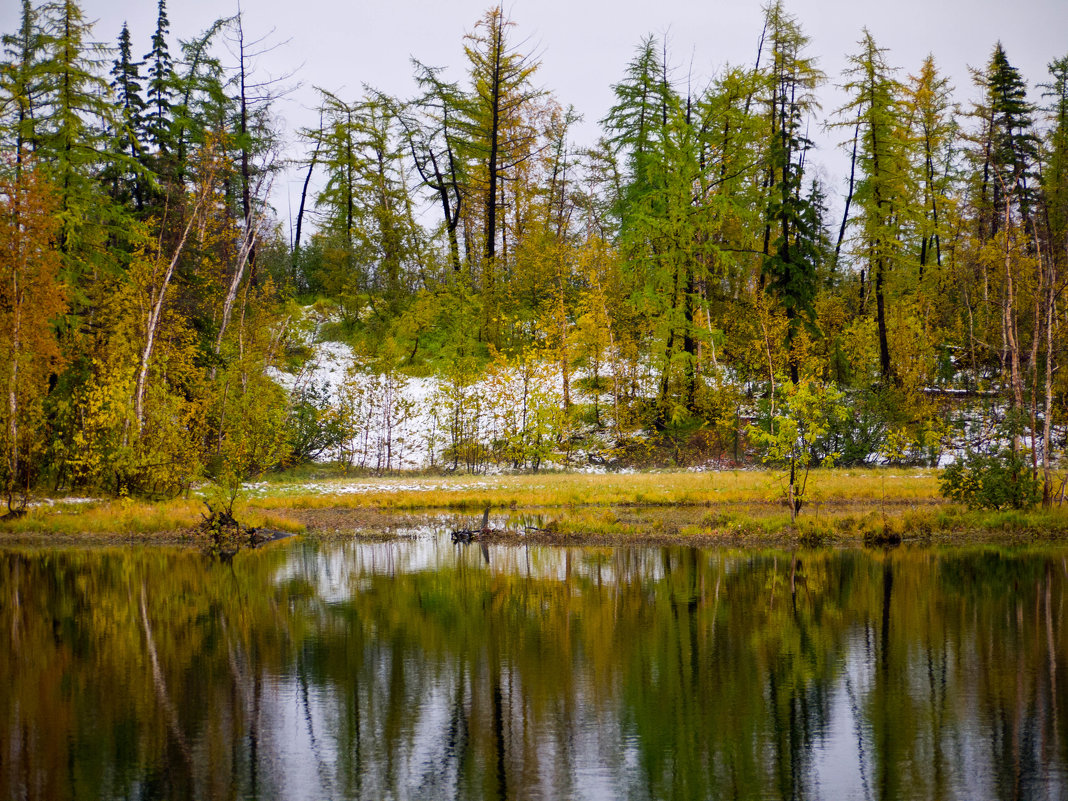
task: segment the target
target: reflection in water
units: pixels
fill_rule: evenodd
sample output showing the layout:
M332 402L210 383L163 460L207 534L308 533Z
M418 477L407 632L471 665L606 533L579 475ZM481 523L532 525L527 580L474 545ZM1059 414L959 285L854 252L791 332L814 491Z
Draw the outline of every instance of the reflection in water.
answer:
M388 543L301 544L238 556L230 568L182 551L8 551L0 565L0 713L0 797L17 799L176 798L790 798L1063 798L1068 792L1068 693L1064 689L1068 646L1063 635L1068 549L761 553L671 548L567 549L452 546L442 537Z

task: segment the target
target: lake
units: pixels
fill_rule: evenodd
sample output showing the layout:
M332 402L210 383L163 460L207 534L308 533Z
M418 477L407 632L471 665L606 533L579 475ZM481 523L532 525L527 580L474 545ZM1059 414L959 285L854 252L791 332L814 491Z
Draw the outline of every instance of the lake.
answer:
M195 551L171 549L0 549L0 784L5 799L802 799L1062 799L1068 797L1068 649L1064 632L1068 547L1046 547L797 551L793 553L682 548L567 548L452 545L444 535L428 535L386 542L296 540L236 556L232 565L213 563Z

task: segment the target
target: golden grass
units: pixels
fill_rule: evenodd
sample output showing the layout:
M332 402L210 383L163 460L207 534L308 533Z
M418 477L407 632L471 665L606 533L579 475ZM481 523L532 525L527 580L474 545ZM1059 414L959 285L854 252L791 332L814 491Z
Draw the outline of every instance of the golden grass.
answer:
M782 506L748 507L720 507L701 514L684 509L650 509L638 514L617 514L615 510L588 508L558 511L545 515L539 523L539 536L550 541L605 540L623 542L657 542L765 546L801 545L806 547L864 545L879 546L907 542L930 544L972 542L1047 542L1068 539L1068 509L1061 509L993 512L967 510L955 505L921 505L889 506L860 502L822 510L819 515L807 509L793 523Z
M0 523L0 533L15 538L20 536L45 535L59 539L73 538L171 540L200 520L205 507L200 500L179 500L150 502L127 499L102 500L85 503L69 503L60 499L50 506L35 506L22 518ZM298 532L305 530L303 524L285 515L260 509L241 509L241 519L249 525Z
M1003 536L1051 539L1068 536L1068 511L969 512L943 502L938 492L937 471L880 468L815 470L809 478L808 502L796 523L792 524L785 508L781 471L747 470L702 473L675 471L598 475L556 473L496 476L428 476L373 479L334 479L308 484L274 482L261 485L234 510L242 521L251 526L295 532L305 531L301 510L351 510L388 517L391 513L447 510L477 514L484 508L526 510L565 538L599 537L623 540L651 536L741 543L769 539L787 539L813 545L891 539L985 538ZM0 523L0 539L148 541L166 542L180 540L182 532L199 521L205 506L197 499L150 503L127 499L37 506L21 519Z
M717 472L652 472L629 474L581 474L551 473L519 475L328 480L315 483L316 492L307 491L302 484L270 484L249 502L266 509L298 509L340 507L406 510L421 509L472 510L490 506L496 508L525 508L633 505L646 506L689 506L778 503L784 498L783 472L741 470ZM813 505L850 502L919 503L939 500L936 472L931 470L851 469L813 471L809 481L808 502ZM364 491L346 493L345 486L359 485Z

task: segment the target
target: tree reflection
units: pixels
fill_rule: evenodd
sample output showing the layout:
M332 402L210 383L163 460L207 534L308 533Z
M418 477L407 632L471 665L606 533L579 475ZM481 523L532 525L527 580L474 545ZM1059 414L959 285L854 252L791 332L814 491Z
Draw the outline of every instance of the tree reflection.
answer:
M227 567L178 551L10 551L0 563L0 629L9 644L0 658L0 796L15 798L187 798L191 797L472 798L585 797L674 798L816 798L840 793L872 798L1059 797L1068 790L1063 684L1065 551L976 549L766 553L673 549L490 549L488 561L480 550L424 541L412 543L313 545L243 554Z

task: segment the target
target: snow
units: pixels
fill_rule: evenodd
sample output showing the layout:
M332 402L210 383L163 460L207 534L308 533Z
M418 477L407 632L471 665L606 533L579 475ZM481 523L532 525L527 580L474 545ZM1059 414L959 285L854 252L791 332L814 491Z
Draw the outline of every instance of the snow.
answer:
M502 488L501 482L479 481L450 482L441 480L407 481L379 480L349 481L343 479L329 481L282 484L263 482L257 482L244 485L244 489L252 496L262 495L268 492L275 495L357 495L371 493L433 492L469 492L483 490L493 490Z
M340 447L322 453L318 460L371 470L389 472L453 466L465 468L464 459L445 454L454 437L483 445L520 438L519 432L540 426L547 431L558 424L563 395L559 368L551 363L491 363L476 382L465 385L434 377L409 377L395 370L383 374L361 360L349 345L337 341L318 341L324 324L331 316L316 307L307 307L298 335L314 354L296 375L273 369L272 377L290 392L309 387L325 388L331 408L344 419L349 435ZM948 433L928 457L937 459L937 467L944 467L962 458L968 446L978 450L1007 444L998 424L1004 419L1005 407L991 402L990 394L951 387L925 389L959 401L948 415ZM301 492L452 491L452 486L421 483L383 487L379 482L346 484L346 490L309 483ZM565 464L547 447L540 456L540 466L547 469L563 468L594 474L620 471L610 466ZM656 391L652 367L643 364L627 381L642 386L651 397ZM477 460L477 471L488 475L503 472L482 454ZM576 385L585 372L577 368L571 376L577 380L571 395L578 402L593 402ZM602 418L612 417L611 396L600 395ZM689 469L701 472L722 469L726 466L714 460ZM730 368L718 367L716 381L736 380ZM875 452L866 460L873 465L883 462ZM912 456L925 456L917 445ZM1056 431L1053 438L1063 438L1063 430ZM462 430L452 431L458 420ZM464 411L454 415L458 404ZM753 417L750 409L742 417ZM581 452L576 461L585 461Z

